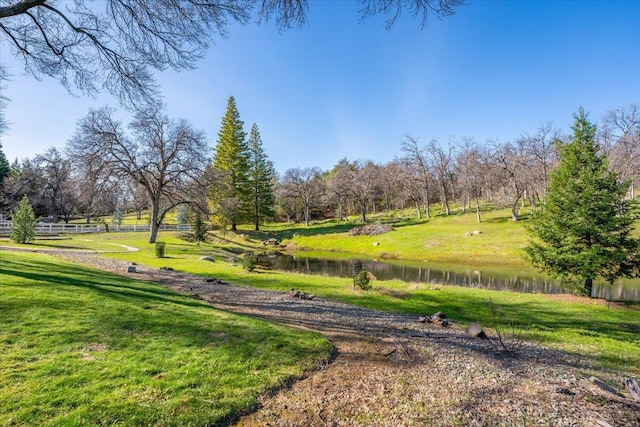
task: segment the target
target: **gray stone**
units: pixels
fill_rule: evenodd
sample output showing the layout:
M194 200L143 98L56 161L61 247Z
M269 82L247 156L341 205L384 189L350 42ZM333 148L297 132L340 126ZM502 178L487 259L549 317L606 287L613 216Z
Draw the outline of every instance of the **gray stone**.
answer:
M215 259L213 257L209 256L204 256L200 257L200 260L212 262L215 262Z
M132 264L131 264L127 266L127 273L136 273L136 265Z
M483 339L487 339L487 335L486 334L480 325L476 322L472 322L468 327L465 332L472 337L477 338Z

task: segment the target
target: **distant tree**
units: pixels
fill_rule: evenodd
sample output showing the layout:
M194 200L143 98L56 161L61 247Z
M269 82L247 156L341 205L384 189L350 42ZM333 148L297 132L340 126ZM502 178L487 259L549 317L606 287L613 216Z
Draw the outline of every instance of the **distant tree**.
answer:
M2 144L0 141L0 189L2 188L2 184L5 178L9 177L11 173L11 168L10 164L5 155L5 154L2 149Z
M150 211L150 228L149 243L155 243L159 228L167 213L180 204L189 203L201 189L200 185L206 161L206 139L203 133L194 129L184 120L170 120L158 107L139 111L129 126L131 132L126 132L120 123L113 118L113 110L105 107L99 110L91 110L87 116L79 121L76 132L67 145L67 150L84 164L94 165L95 169L103 171L101 175L102 179L116 178L125 183L129 180L135 181L147 194Z
M259 230L259 224L266 219L271 218L275 215L275 196L274 192L275 176L275 171L272 163L268 160L263 148L259 130L254 122L249 135L248 146L248 159L249 173L248 177L250 210L249 215L250 219L254 225L256 231Z
M23 244L31 242L35 239L35 229L37 224L37 220L31 205L27 196L24 196L19 203L18 206L11 214L13 225L10 234L10 238L15 242Z
M60 217L64 218L65 222L69 222L70 218L76 207L76 202L73 190L72 181L72 168L71 163L57 148L52 147L44 153L37 156L34 159L39 166L44 183L44 202L48 212L47 213L51 218L53 222L58 222Z
M10 211L17 207L19 202L25 195L29 198L32 208L37 216L47 216L48 210L45 194L45 182L44 173L38 162L32 159L25 158L20 162L14 161L11 167L10 176L6 178L3 183L2 202L5 211Z
M455 162L455 158L454 154L456 149L455 145L450 141L445 148L435 140L431 140L427 145L426 149L430 164L439 187L442 205L446 216L450 214L450 200L453 187L453 171Z
M221 128L218 135L213 164L213 172L215 177L209 189L209 199L211 203L213 213L221 224L231 224L231 230L236 232L238 223L247 219L250 193L249 176L249 148L245 139L246 135L243 129L244 122L240 120L234 97L230 96L226 111L222 119Z
M366 223L366 217L369 205L380 192L379 177L381 174L381 169L370 161L364 162L360 161L356 161L338 170L336 180L341 183L347 197L355 206L360 215L360 219L362 223Z
M404 163L413 170L412 176L419 184L421 190L426 219L430 219L430 183L432 179L432 172L427 158L425 152L425 148L419 146L417 138L406 135L401 143L401 149L404 154ZM418 218L421 217L420 209L418 209Z
M316 167L312 168L307 168L303 169L299 168L288 169L285 173L282 179L282 183L285 193L283 197L295 200L297 204L302 210L306 226L310 225L310 218L311 208L319 203L321 197L325 191L325 187L322 178L322 174L319 168Z
M463 198L463 212L466 206L470 206L472 198L475 202L476 219L479 224L481 222L480 205L480 198L484 181L485 171L484 164L485 156L482 148L472 138L465 138L456 159L455 166L455 174L458 176L457 183Z
M556 143L560 138L560 130L552 127L552 123L548 122L540 126L535 134L529 134L525 133L521 138L525 150L530 163L530 184L532 196L538 195L543 203L546 199L546 193L548 186L549 172L552 167L557 161Z
M632 236L637 215L635 201L624 199L629 183L620 183L616 174L607 169L608 164L595 141L596 126L588 121L583 109L574 116L573 137L568 143L559 143L558 148L560 163L550 174L550 184L544 211L536 216L530 230L531 240L526 251L532 263L552 275L568 281L577 279L584 282L584 288L591 294L594 279L601 277L611 283L621 277L636 277L640 270L640 240Z
M630 184L629 191L630 198L634 199L636 196L636 190L637 182L640 177L640 104L631 104L609 111L605 116L603 120L600 135L606 145L608 156L612 169L617 172L622 180L628 180Z
M491 159L494 163L494 167L498 172L502 187L509 198L511 207L512 221L516 222L520 218L519 209L519 202L522 199L529 184L530 172L530 160L523 141L524 140L520 139L514 143L499 144L494 143L490 149L490 154Z
M178 223L178 224L183 225L188 224L190 223L189 219L189 215L190 211L189 206L185 204L178 206L176 212L176 219Z

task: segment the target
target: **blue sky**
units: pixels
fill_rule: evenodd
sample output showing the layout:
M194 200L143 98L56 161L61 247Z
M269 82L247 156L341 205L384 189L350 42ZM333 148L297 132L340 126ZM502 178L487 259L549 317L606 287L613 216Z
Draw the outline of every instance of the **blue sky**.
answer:
M548 121L567 132L577 107L584 106L594 121L613 108L640 101L640 1L470 1L454 15L440 20L433 17L423 31L419 22L405 14L390 31L385 30L382 16L359 22L358 7L354 1L311 0L307 26L280 33L273 24L232 26L228 39L218 40L195 70L177 73L170 70L158 75L169 116L187 119L194 127L206 131L213 148L229 95L234 95L247 132L255 121L259 126L265 150L279 172L294 167L318 166L328 170L341 159L369 159L382 164L399 155L402 136L408 133L424 142L435 138L442 142L471 135L478 141L510 141ZM12 126L1 141L8 159L32 157L52 146L63 147L75 128L75 123L93 107L118 104L108 93L95 98L71 96L53 80L38 81L22 75L6 45L0 45L0 62L14 74L4 94L11 100L5 113Z

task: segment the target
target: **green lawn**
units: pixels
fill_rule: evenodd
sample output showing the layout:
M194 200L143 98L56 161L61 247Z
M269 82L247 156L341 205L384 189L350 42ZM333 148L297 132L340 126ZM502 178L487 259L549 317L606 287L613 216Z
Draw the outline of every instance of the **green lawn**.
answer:
M170 267L176 270L220 278L235 283L283 291L293 288L327 298L375 309L419 315L432 313L441 310L464 326L473 321L489 326L493 324L490 301L494 304L501 326L515 326L525 339L575 354L603 368L636 375L640 374L640 333L640 304L620 304L608 306L600 301L584 298L573 301L561 301L545 295L495 291L451 286L440 286L437 291L432 284L407 283L399 281L374 281L372 292L353 291L352 281L348 279L259 270L253 273L243 272L240 261L234 265L227 261L228 252L220 239L198 246L180 239L178 233L163 233L161 237L166 243L166 258L155 258L154 245L146 243L144 233L113 233L107 237L112 241L140 247L141 252L111 254L107 255L156 267ZM218 260L214 263L199 260L201 255L212 255ZM257 242L236 238L247 246Z
M303 373L328 357L331 345L318 334L298 331L216 310L198 299L178 295L162 287L62 262L52 256L1 251L0 259L0 425L46 426L61 425L170 425L193 426L218 425L255 406L257 395Z
M435 262L453 262L480 265L526 265L522 249L528 240L524 226L527 220L525 215L521 221L512 223L509 210L491 210L483 213L483 223L478 224L474 213L434 216L430 219L419 220L405 217L411 211L401 212L394 212L389 215L371 216L371 222L386 222L394 226L394 231L375 236L349 236L347 231L360 224L355 221L347 223L338 221L329 221L314 224L307 229L297 226L290 229L277 229L283 226L274 226L273 230L279 231L284 236L293 238L289 241L295 248L309 250L326 250L365 254L374 258L411 260ZM472 234L478 230L481 234Z

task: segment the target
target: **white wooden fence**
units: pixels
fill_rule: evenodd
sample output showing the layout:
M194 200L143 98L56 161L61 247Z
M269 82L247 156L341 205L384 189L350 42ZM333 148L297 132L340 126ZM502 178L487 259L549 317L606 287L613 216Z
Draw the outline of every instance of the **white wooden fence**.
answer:
M107 232L107 227L103 224L96 225L76 224L52 223L38 223L36 227L36 235L71 234L96 233ZM150 231L150 226L146 225L135 225L108 225L108 232L123 232L146 231ZM162 224L159 228L160 231L191 231L191 224ZM12 221L0 221L0 235L5 235L9 234L13 225Z

